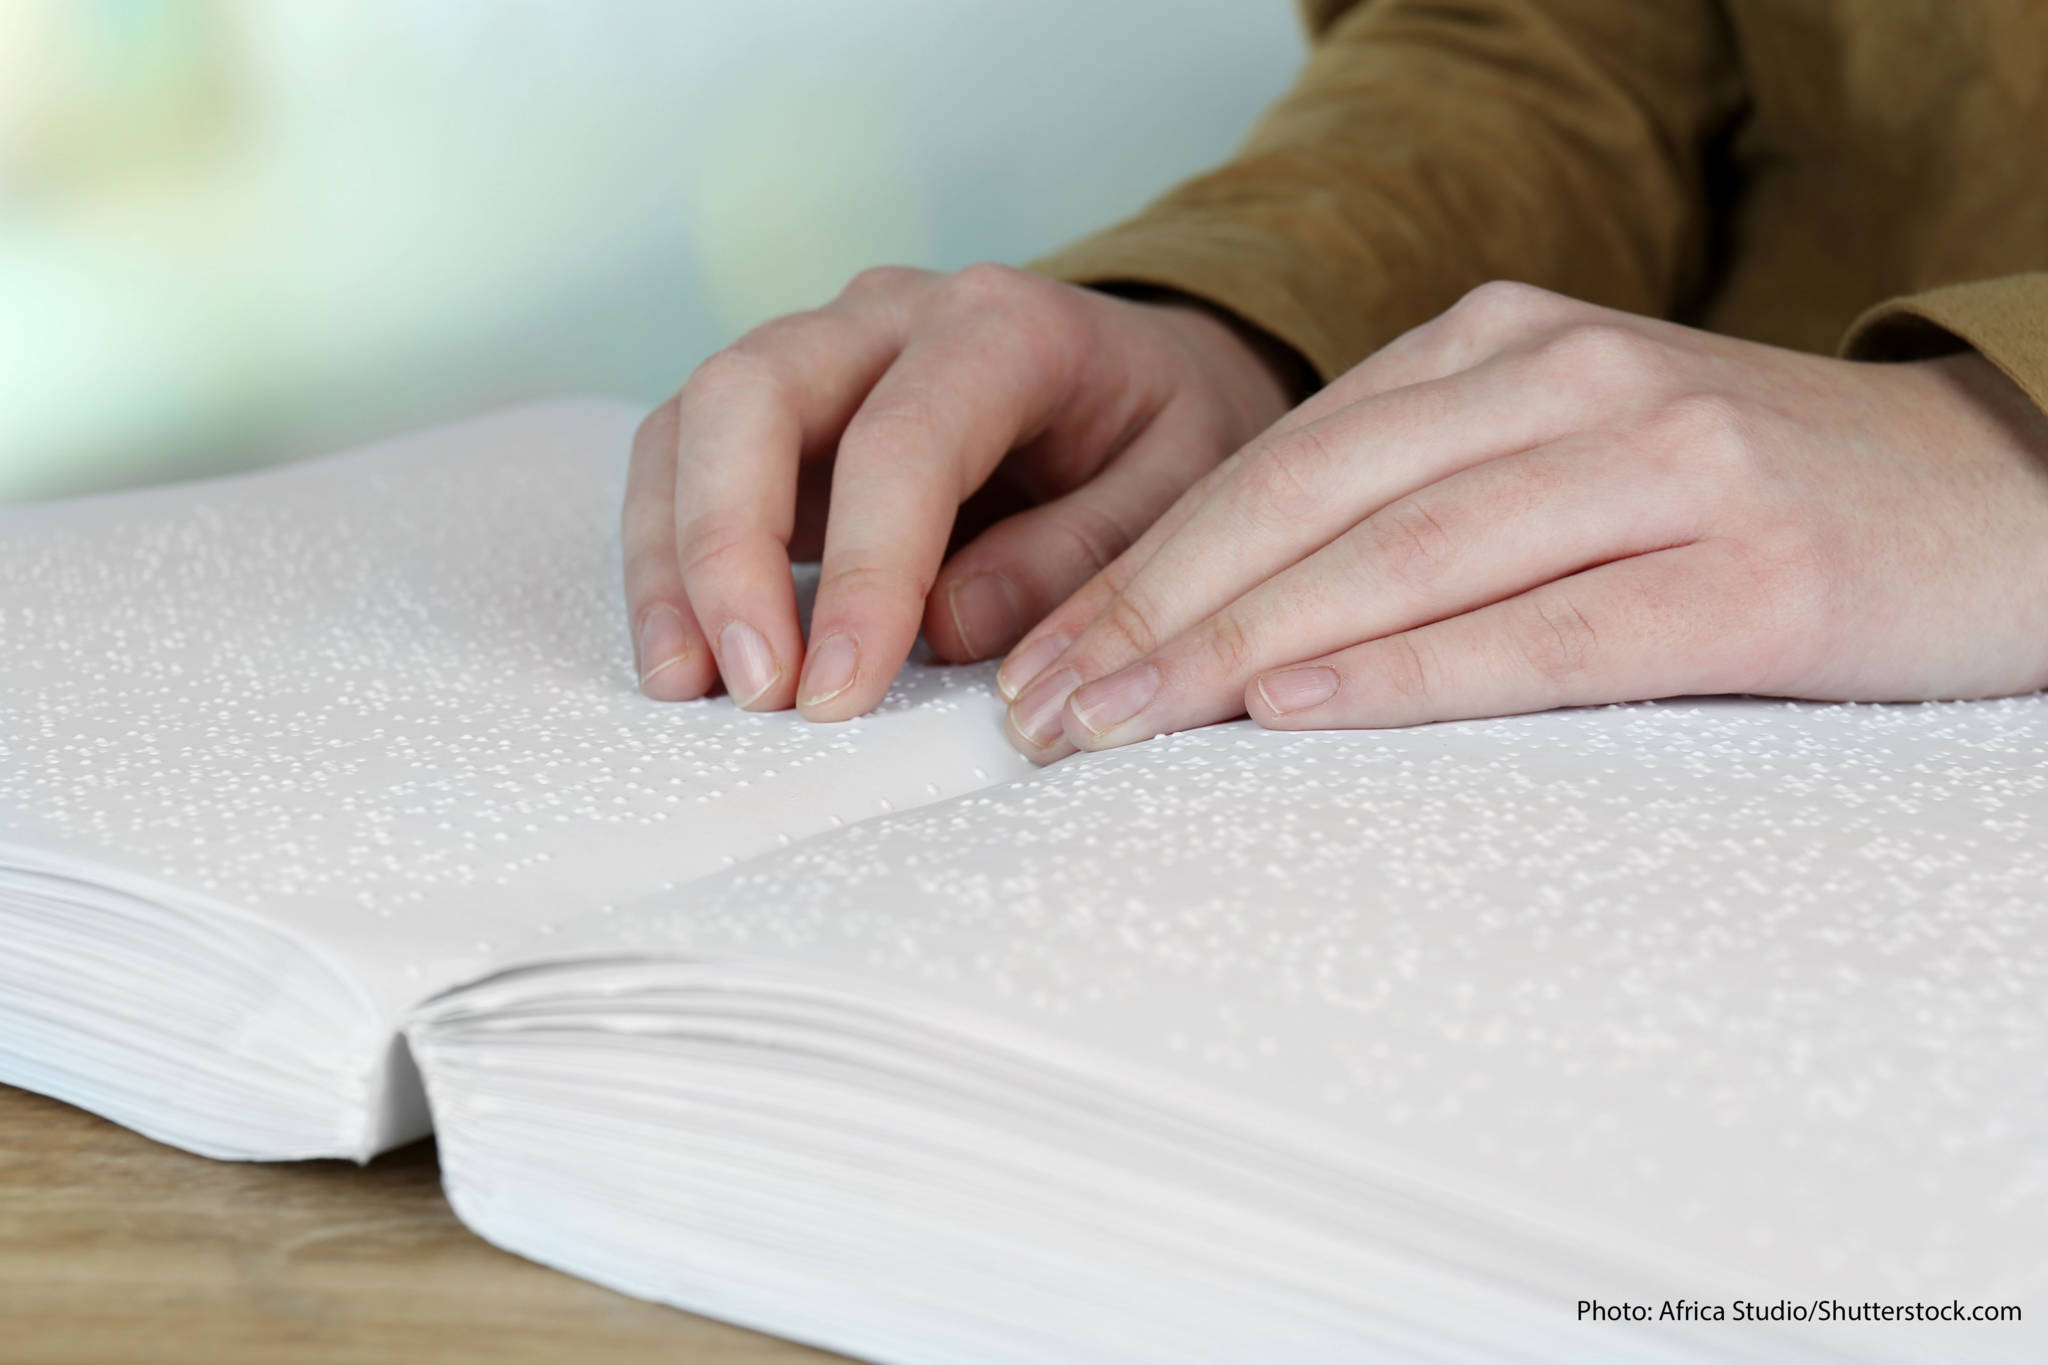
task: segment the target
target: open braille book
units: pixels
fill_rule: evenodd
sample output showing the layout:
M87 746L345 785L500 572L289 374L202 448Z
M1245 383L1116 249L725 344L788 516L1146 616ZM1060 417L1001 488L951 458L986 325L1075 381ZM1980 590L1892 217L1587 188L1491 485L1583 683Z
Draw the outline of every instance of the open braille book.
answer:
M571 401L530 407L267 474L0 511L0 1076L217 1158L368 1157L435 1129L452 1204L487 1239L616 1288L885 1362L2041 1359L2048 1296L2048 698L1886 707L1692 699L1388 732L1286 736L1238 722L1033 771L1004 743L990 669L911 664L875 714L838 727L637 695L617 587L616 506L633 409ZM2021 1323L1842 1322L1865 1304L2022 1305Z

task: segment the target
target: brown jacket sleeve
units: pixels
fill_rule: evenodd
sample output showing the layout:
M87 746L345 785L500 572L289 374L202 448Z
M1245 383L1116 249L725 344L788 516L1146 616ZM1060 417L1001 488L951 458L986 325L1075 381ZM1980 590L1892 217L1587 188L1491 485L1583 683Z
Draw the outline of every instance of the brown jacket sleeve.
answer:
M1841 352L1852 359L1909 361L1973 347L2013 380L2039 406L2048 411L2048 270L1946 286L1891 300L1869 309L1850 327Z
M1709 236L1703 166L1706 146L1740 108L1740 80L1732 45L1713 0L1362 0L1303 0L1314 48L1293 90L1265 116L1233 162L1175 189L1137 216L1033 264L1036 270L1076 283L1159 286L1204 298L1296 349L1326 381L1488 279L1513 278L1630 311L1667 315L1683 308L1704 283Z

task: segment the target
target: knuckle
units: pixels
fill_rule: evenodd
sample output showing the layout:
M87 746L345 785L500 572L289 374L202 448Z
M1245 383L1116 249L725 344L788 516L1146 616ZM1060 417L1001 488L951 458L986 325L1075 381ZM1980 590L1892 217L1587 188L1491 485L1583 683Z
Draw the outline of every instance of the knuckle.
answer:
M743 556L745 539L736 529L719 522L701 522L688 524L679 533L679 566L686 579L694 580L702 576L716 576L722 567Z
M634 451L650 450L673 442L678 425L681 396L679 392L666 399L642 419L635 431L632 447Z
M676 558L684 579L695 581L701 577L717 577L726 566L743 557L746 542L739 534L718 526L691 526L679 535L680 552Z
M1692 393L1673 399L1657 412L1652 421L1654 442L1683 467L1737 475L1752 467L1756 447L1752 437L1750 419L1738 402L1722 394Z
M870 471L910 466L914 452L932 451L940 434L930 402L921 395L901 393L889 401L864 405L842 435L838 449L838 468Z
M1739 403L1715 393L1692 393L1674 399L1653 413L1640 444L1663 472L1686 486L1718 523L1733 515L1747 523L1767 509L1767 499L1759 502L1759 447L1751 435L1751 422Z
M835 598L870 596L922 604L930 594L933 578L908 565L884 561L861 561L850 564L830 566L821 575L818 592L821 598L829 595Z
M941 291L948 306L962 311L975 312L1015 309L1036 296L1039 279L1017 268L991 262L984 262L967 266L948 277Z
M1103 591L1120 596L1136 581L1144 566L1144 558L1133 553L1128 546L1126 551L1118 554L1096 577Z
M771 374L777 381L787 384L797 371L806 349L843 343L849 340L855 325L845 314L823 309L813 309L775 317L749 330L726 349L752 361L757 370Z
M1656 340L1628 327L1608 322L1593 322L1571 325L1544 341L1539 349L1543 358L1570 379L1592 382L1601 386L1646 387L1661 376L1665 363L1663 347Z
M1246 522L1266 530L1291 526L1310 518L1323 500L1316 487L1320 474L1330 466L1331 455L1326 442L1312 428L1302 426L1265 444L1242 464L1237 505Z
M1536 286L1513 280L1493 280L1479 285L1465 293L1452 308L1449 315L1458 321L1461 331L1475 339L1494 339L1522 334L1553 319L1567 302L1562 296Z
M911 267L888 265L865 267L852 277L842 291L842 297L864 297L894 294L903 291L919 282L927 272Z
M1388 695L1411 704L1425 704L1436 694L1435 667L1426 648L1418 643L1410 632L1387 637L1377 655L1379 684Z
M1127 531L1102 512L1079 503L1074 503L1049 512L1047 518L1048 527L1075 546L1093 573L1100 573L1108 569L1133 540Z
M1365 526L1367 532L1366 555L1378 573L1411 586L1420 586L1437 577L1454 552L1454 541L1438 517L1421 501L1413 496L1400 500L1367 519Z
M1252 632L1234 611L1224 611L1212 618L1203 629L1202 640L1203 651L1217 674L1232 679L1242 678L1251 672L1254 661L1254 641Z
M1130 592L1120 592L1109 604L1103 613L1102 622L1105 631L1138 656L1150 655L1160 643L1161 634L1154 620L1154 613Z
M690 376L678 397L679 407L707 399L714 399L761 388L776 388L779 383L777 369L758 342L751 344L744 340L716 352L699 364Z
M984 263L966 267L948 277L934 295L935 318L942 324L965 329L972 325L985 334L984 344L1026 374L1071 375L1084 361L1091 329L1075 306L1082 292L1008 265ZM987 334L992 322L997 330Z
M1537 676L1554 684L1565 683L1586 669L1598 648L1598 635L1593 625L1569 597L1561 595L1533 600L1524 611L1514 638L1522 659Z

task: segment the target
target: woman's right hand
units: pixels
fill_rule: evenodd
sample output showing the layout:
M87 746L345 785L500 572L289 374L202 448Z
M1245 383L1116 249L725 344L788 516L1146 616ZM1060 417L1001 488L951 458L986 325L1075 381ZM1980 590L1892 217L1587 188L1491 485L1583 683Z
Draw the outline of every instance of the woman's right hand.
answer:
M811 720L851 719L879 703L921 629L939 658L962 662L1002 655L1032 625L1115 558L1203 475L1288 410L1292 375L1240 330L1194 303L1134 301L983 264L950 275L892 267L864 272L827 306L767 322L709 359L641 426L635 441L623 517L627 597L643 691L660 700L699 698L721 678L738 705L758 711L798 706ZM790 558L823 560L809 646L800 636Z

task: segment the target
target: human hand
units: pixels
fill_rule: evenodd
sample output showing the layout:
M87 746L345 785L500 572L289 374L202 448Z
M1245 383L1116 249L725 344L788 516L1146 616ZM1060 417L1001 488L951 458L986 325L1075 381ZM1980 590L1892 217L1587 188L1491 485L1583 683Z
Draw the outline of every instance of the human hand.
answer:
M1042 761L1244 715L1281 730L1392 726L1674 695L1749 693L1820 699L1897 700L2005 695L2048 686L2048 421L2011 382L1973 352L1909 364L1854 363L1773 348L1582 304L1525 285L1492 284L1376 353L1210 473L1129 550L1021 640L1000 673L1013 743Z
M1198 306L1133 302L996 266L978 266L950 275L896 268L866 271L826 307L770 321L708 360L638 430L623 511L626 591L643 691L664 701L701 697L720 677L741 707L764 711L797 705L812 720L849 719L879 702L922 628L938 657L957 662L992 656L1122 550L1201 475L1287 410L1292 397L1278 371L1234 328ZM790 557L823 559L808 651L801 636L790 572ZM1004 504L1023 506L947 557L949 534L973 530Z

